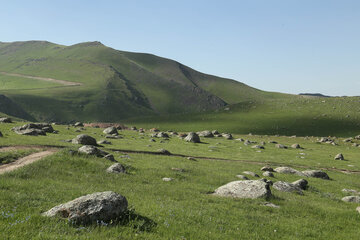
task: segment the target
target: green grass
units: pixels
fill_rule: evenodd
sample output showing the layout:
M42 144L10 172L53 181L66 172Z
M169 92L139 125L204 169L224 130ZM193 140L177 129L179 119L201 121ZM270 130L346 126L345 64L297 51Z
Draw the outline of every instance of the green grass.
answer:
M100 158L69 154L67 149L62 150L56 154L12 172L0 176L0 239L170 239L356 239L360 233L359 222L360 215L354 210L358 205L339 201L345 194L340 191L344 188L360 189L359 174L345 174L332 169L360 170L359 149L338 139L339 146L316 143L316 138L292 138L280 136L240 135L234 136L259 142L273 140L288 146L293 143L299 143L305 149L278 149L268 143L260 153L238 141L220 138L204 139L202 144L187 143L175 137L163 142L157 138L155 143L149 141L149 133L142 135L134 131L121 131L122 139L110 139L113 145L104 145L105 150L113 153L116 159L127 167L129 174L123 175L108 174L104 170L113 163ZM261 174L260 168L267 164L275 167L284 165L293 167L300 170L326 168L331 180L308 178L310 188L304 192L304 196L272 190L274 197L268 201L281 206L280 210L261 206L265 199L254 200L221 198L207 194L220 186L231 181L237 180L236 175L248 170ZM85 194L110 190L125 195L132 211L128 222L109 226L92 225L83 227L72 226L66 221L55 218L49 219L39 215L54 206ZM78 146L60 141L76 136L75 127L54 126L60 133L36 137L15 135L8 129L21 123L0 125L0 129L4 136L0 141L0 145L20 145L24 144L45 145L56 145L74 149ZM182 157L113 152L109 149L123 149L143 151L154 151L162 147L173 153L196 156L228 159L228 161L221 160L199 159L192 161ZM292 175L276 174L271 180L293 181L300 178ZM88 128L84 132L99 139L103 139L102 129ZM334 161L333 156L341 151L347 161ZM171 167L183 168L186 172L173 172ZM163 177L175 178L173 182L162 182Z
M3 75L2 76L0 72L0 90L18 90L39 89L49 89L47 88L62 86L62 85L56 83L38 80L19 77L9 76Z

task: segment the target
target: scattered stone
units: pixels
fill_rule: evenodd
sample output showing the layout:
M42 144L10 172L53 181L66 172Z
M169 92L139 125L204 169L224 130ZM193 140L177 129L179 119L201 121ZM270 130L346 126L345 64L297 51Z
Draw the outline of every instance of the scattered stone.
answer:
M135 131L137 130L136 126L133 126L129 129Z
M123 215L127 211L128 203L125 197L115 192L108 191L106 192L99 192L83 196L75 199L67 203L58 205L46 212L41 215L48 217L53 217L57 216L68 219L71 223L84 225L92 223L96 223L98 221L109 222L117 219Z
M16 133L22 135L30 135L34 136L43 135L45 136L47 132L49 133L53 133L54 131L53 126L52 128L51 124L43 123L31 123L21 126L12 128L11 130L12 130Z
M218 135L220 133L216 130L213 130L212 133L214 135Z
M360 192L357 191L352 189L342 189L342 192L350 193L360 195Z
M274 177L274 174L273 173L269 171L265 171L262 175L266 177Z
M196 133L192 132L190 132L184 139L185 141L190 142L196 143L200 143L200 138Z
M347 197L343 197L341 200L345 202L347 202L360 203L360 196L345 196Z
M158 152L165 155L171 155L171 153L167 150L163 149L159 149Z
M295 192L301 195L303 195L303 193L301 189L293 184L286 182L282 181L278 181L273 184L273 188L274 188L279 191L286 192Z
M306 189L308 185L308 181L304 179L300 179L291 183L293 184L293 185L303 190L307 190Z
M250 148L257 149L265 149L264 146L259 145L255 145Z
M337 160L344 160L344 157L342 153L340 153L336 155L334 159Z
M269 202L266 202L261 205L264 206L274 208L280 208L280 206L274 204Z
M81 147L78 150L79 153L83 153L89 155L94 155L98 157L104 157L109 154L108 153L97 148L97 147L90 145L85 145Z
M156 134L156 137L161 138L169 138L169 135L167 133L163 132L160 132Z
M244 180L249 180L249 178L243 175L236 175L236 177Z
M81 122L76 122L74 125L74 127L84 127L84 124Z
M300 149L302 147L298 144L292 144L291 147L292 148L296 149Z
M262 181L258 180L246 180L242 181L234 181L220 187L216 189L214 195L223 196L223 197L244 198L249 198L253 199L258 198L267 198L271 196L271 192L270 188L268 184Z
M282 144L276 144L275 147L281 149L287 149L288 147Z
M328 180L330 179L328 175L324 172L320 170L305 170L307 171L302 171L302 172L305 176L310 177L319 178Z
M107 169L106 171L109 173L114 173L118 174L122 173L126 173L126 169L125 168L122 164L118 163L116 163L112 165L108 168Z
M171 170L179 172L185 172L185 170L181 168L177 168L173 167L172 169L171 167Z
M274 141L268 141L268 143L273 144L278 144L278 142Z
M100 144L113 144L109 141L105 140L101 140L96 143Z
M109 135L116 134L117 136L118 132L117 129L113 126L111 127L109 127L103 130L103 133L106 134L111 134Z
M198 134L198 135L202 137L208 137L209 138L214 137L213 133L210 131L206 130L201 132Z
M0 118L0 123L12 123L12 119L7 117L4 117Z
M173 178L171 178L165 177L161 179L164 180L162 181L169 182L173 180Z
M249 175L255 177L259 177L259 175L253 172L249 171L244 171L243 174Z
M78 135L76 138L72 139L72 143L75 144L90 145L97 146L97 144L96 139L90 136L85 134L80 134L82 135Z
M347 142L352 142L353 138L349 137L351 138L344 139L343 142L349 143Z
M265 171L274 172L274 169L273 168L268 166L265 166L261 168L261 171Z
M273 170L278 173L291 174L302 176L306 176L301 172L299 171L289 167L279 167Z
M238 141L243 142L244 142L244 139L240 138L238 138L234 140Z
M113 155L112 154L108 154L104 156L104 158L114 162L116 162L116 161Z
M356 208L356 211L360 213L360 206Z
M234 138L233 137L232 134L227 133L223 133L222 136L226 139L230 140Z
M198 161L193 157L187 157L187 160L196 161Z

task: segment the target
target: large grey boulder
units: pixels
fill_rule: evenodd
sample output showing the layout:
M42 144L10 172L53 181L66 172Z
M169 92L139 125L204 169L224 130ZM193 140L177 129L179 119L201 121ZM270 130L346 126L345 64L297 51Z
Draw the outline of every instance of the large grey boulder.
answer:
M81 147L78 150L79 153L87 154L88 155L94 155L98 157L104 157L108 155L108 153L102 150L101 150L94 146L90 145L85 145Z
M122 173L126 173L126 169L125 168L122 164L118 163L116 163L112 165L108 168L107 169L106 171L109 173L114 173L118 174Z
M110 191L104 192L98 192L80 197L66 203L56 206L41 215L48 217L54 217L56 216L67 219L72 223L77 224L83 224L83 225L102 221L104 222L108 222L119 219L127 211L128 203L125 197L117 193Z
M205 130L206 131L199 132L199 134L198 135L202 137L208 137L209 138L214 137L214 135L211 131Z
M216 189L214 195L226 197L241 198L249 198L253 199L258 198L267 198L271 196L271 191L269 186L270 185L265 182L260 180L246 180L242 181L234 181L220 187Z
M89 145L97 146L97 144L96 139L88 135L84 134L79 134L81 135L76 136L76 138L72 139L72 143L76 144Z
M303 194L301 189L293 184L291 183L286 182L282 181L278 181L273 184L273 188L279 191L286 192L293 192L297 193L301 195Z
M103 130L103 133L107 134L111 134L109 135L114 134L118 134L118 133L117 129L113 126L111 127L109 127Z
M326 180L330 179L328 175L324 172L320 170L305 170L307 171L302 171L303 174L308 177L313 177L315 178L328 179Z
M196 143L200 143L200 138L196 133L192 132L190 132L184 139L185 141L190 142Z
M303 173L295 169L288 167L277 167L279 168L275 168L274 171L278 173L291 174L297 175L300 176L306 176Z
M347 197L343 197L341 200L345 202L347 202L360 203L360 196L345 196Z

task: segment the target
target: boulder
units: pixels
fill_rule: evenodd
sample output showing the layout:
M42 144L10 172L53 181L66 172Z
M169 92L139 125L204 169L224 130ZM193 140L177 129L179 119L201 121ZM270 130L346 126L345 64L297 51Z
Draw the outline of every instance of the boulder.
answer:
M360 195L360 192L356 191L358 190L350 189L342 189L342 192L355 194Z
M196 133L192 132L190 132L184 139L185 141L190 142L196 143L200 143L200 138Z
M48 217L53 217L57 216L68 219L68 221L74 224L82 224L84 225L99 222L99 221L108 222L116 220L123 216L127 210L128 203L125 197L117 193L109 191L104 192L98 192L80 197L66 203L56 206L41 215Z
M253 172L249 171L244 171L243 174L249 175L255 177L259 177L259 175Z
M114 173L118 174L122 173L126 173L126 169L125 168L122 164L118 163L116 163L112 165L108 168L107 168L106 172L110 173Z
M171 153L167 150L163 149L159 149L158 152L165 155L171 155Z
M308 185L308 181L304 179L300 179L291 183L293 184L293 185L303 190L307 190L306 189Z
M273 188L279 191L286 192L295 192L301 195L303 194L301 189L293 184L291 183L286 182L282 181L278 181L273 184Z
M274 174L273 173L269 171L265 171L262 175L266 177L274 177Z
M334 159L337 160L344 160L344 157L342 153L340 153L336 155Z
M315 178L328 179L326 180L330 179L328 175L324 172L320 170L305 170L307 171L302 171L303 174L308 177L313 177Z
M51 124L45 123L30 123L22 126L12 128L13 131L18 134L23 135L31 135L35 136L40 135L46 135L46 132L51 133L55 132Z
M206 130L201 132L200 131L199 136L204 137L208 137L209 138L214 137L214 134L210 131Z
M109 127L103 130L103 131L104 134L108 134L112 135L113 134L118 134L118 133L117 129L113 126L111 127Z
M4 117L0 118L0 123L12 123L12 119L7 117Z
M90 145L85 145L81 147L78 150L79 153L81 153L89 155L94 155L98 157L103 157L109 154L101 150L94 146Z
M275 147L281 149L287 149L288 147L282 144L276 144Z
M40 135L45 136L46 134L43 130L35 129L25 129L23 130L14 130L15 133L22 135L27 135L36 136Z
M265 149L265 147L261 145L255 145L250 148L257 149Z
M269 186L266 182L258 180L245 180L243 181L234 181L220 187L216 189L214 195L223 196L223 197L244 198L249 198L253 199L258 198L267 198L271 196L271 191Z
M213 130L212 133L214 135L218 135L220 133L216 130Z
M76 137L77 138L72 139L72 143L76 144L89 145L97 146L97 144L96 139L88 135L85 134L81 134Z
M113 155L111 154L106 154L104 157L104 158L114 162L116 162L116 161Z
M345 196L347 197L343 197L341 200L345 202L347 202L360 203L360 196Z
M273 170L276 171L274 172L288 174L292 174L300 176L306 176L301 172L299 171L289 167L279 167Z

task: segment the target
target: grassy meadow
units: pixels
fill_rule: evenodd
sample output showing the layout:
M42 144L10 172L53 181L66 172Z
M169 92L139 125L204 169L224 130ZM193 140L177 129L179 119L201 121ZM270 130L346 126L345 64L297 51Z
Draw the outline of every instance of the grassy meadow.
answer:
M105 171L113 163L105 159L69 153L69 149L76 149L80 146L62 141L74 137L79 134L74 127L55 125L54 129L59 130L59 134L47 134L47 136L20 136L10 131L11 127L23 124L19 122L12 124L0 124L0 130L4 136L0 141L0 146L25 145L49 145L62 147L57 153L15 171L0 175L0 239L357 239L360 233L360 215L355 210L357 204L343 202L339 199L347 195L340 190L344 188L360 190L359 178L360 164L360 148L344 142L342 138L336 139L338 146L317 142L317 137L294 137L267 135L247 135L235 134L234 138L241 138L259 142L266 141L265 150L253 149L236 140L227 140L223 138L202 138L203 144L188 143L174 136L166 140L154 137L156 142L150 142L150 133L140 134L136 131L124 130L119 132L123 139L108 139L113 144L100 147L104 150L113 153L116 159L127 167L128 174L110 174ZM272 189L273 197L267 200L261 198L256 200L223 198L210 195L216 188L231 181L240 180L235 176L245 171L253 171L261 175L260 167L267 165L274 167L289 166L300 170L313 169L322 169L330 175L331 181L308 177L309 187L302 195L282 192ZM105 225L74 226L62 219L42 217L40 214L56 205L69 201L80 196L99 191L113 191L123 195L128 199L130 211L121 223ZM87 128L81 131L100 140L104 139L103 129L95 128ZM275 141L289 146L294 143L299 143L304 149L278 149L267 141ZM274 182L279 180L293 182L301 177L276 173L274 178L267 178ZM137 151L156 152L159 148L167 149L172 153L184 156L167 156L132 152ZM334 156L342 151L346 161L335 161ZM266 201L279 205L279 209L261 205ZM165 177L174 178L170 183L161 180ZM195 161L189 160L185 156L195 156ZM182 168L183 172L175 171L171 168ZM187 129L196 127L192 125L183 126Z

